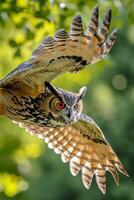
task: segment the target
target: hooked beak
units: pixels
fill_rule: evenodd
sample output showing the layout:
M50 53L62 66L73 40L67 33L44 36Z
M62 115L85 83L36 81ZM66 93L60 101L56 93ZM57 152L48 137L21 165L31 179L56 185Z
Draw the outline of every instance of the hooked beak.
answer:
M71 118L72 114L72 110L70 109L69 108L67 115L69 119Z
M74 121L74 117L72 109L68 109L65 114L65 117L68 122L70 122Z
M77 121L78 117L77 115L77 117L73 114L73 110L71 109L69 109L67 114L68 120L68 122L73 123L76 121Z

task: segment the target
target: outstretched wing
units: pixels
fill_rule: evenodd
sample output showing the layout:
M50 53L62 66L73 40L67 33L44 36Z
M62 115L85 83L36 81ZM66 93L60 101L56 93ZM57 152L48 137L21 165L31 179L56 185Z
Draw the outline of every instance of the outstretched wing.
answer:
M76 123L60 128L50 128L42 127L34 125L31 125L20 123L20 126L26 128L27 131L33 134L35 134L44 139L47 144L48 142L48 147L52 149L57 153L60 154L63 162L69 162L71 174L75 176L81 169L82 175L82 179L83 183L86 188L90 188L91 183L94 175L95 175L98 187L104 194L106 190L106 171L110 172L114 178L117 184L119 183L119 178L118 174L117 169L122 173L128 176L128 175L120 161L108 142L106 140L103 134L97 125L92 119L87 116L82 114L80 118Z
M83 69L86 65L94 63L98 61L108 53L112 47L116 39L117 34L117 30L114 30L108 38L107 37L108 32L111 20L111 10L108 10L105 16L102 24L100 28L98 28L98 18L99 14L98 7L96 7L93 12L90 21L88 28L86 33L83 32L82 21L81 16L75 16L73 19L69 35L65 30L58 30L54 37L49 36L45 38L37 49L33 52L32 56L29 60L25 62L20 65L10 73L3 79L0 82L0 87L9 87L15 89L19 88L19 90L26 88L26 92L32 92L38 94L42 88L44 90L44 80L49 82L57 76L62 73L69 72L77 72ZM32 88L29 90L27 89Z

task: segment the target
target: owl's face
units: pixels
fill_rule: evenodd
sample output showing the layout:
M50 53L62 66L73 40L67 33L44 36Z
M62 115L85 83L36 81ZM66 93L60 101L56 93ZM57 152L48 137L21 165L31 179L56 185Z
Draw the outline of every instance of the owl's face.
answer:
M49 83L47 83L47 87L48 95L47 101L45 103L45 107L46 105L49 110L49 111L53 117L59 121L63 122L66 124L71 123L77 121L81 113L83 108L83 104L82 99L84 96L86 92L86 88L84 87L80 89L79 93L74 93L60 89L57 89L54 87Z

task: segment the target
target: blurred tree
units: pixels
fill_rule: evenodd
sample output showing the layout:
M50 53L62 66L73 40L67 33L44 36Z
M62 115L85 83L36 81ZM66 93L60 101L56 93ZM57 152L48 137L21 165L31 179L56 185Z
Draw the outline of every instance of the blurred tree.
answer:
M100 19L102 19L103 14L110 6L113 10L112 27L118 27L119 31L117 42L108 56L97 64L75 75L70 75L66 74L54 80L55 85L71 90L77 91L81 85L87 85L89 89L85 99L85 111L93 117L100 125L104 131L106 137L110 142L124 164L131 178L121 177L120 187L116 187L111 177L107 173L107 192L104 197L100 192L94 182L90 190L86 190L82 185L79 175L75 178L70 175L67 165L61 163L59 156L53 154L53 152L47 149L43 141L33 136L26 134L24 130L19 128L6 118L0 118L0 124L1 128L0 137L0 200L6 200L11 198L15 200L45 200L74 199L79 200L94 199L98 200L105 199L112 199L133 200L134 176L134 165L133 146L134 136L133 132L134 128L134 117L133 113L134 109L134 58L133 54L134 50L134 0L98 0L100 1L91 0L87 2L83 0L64 1L52 0L0 0L0 68L1 66L0 77L2 78L16 66L20 63L29 58L32 51L45 35L53 35L57 28L65 28L69 30L71 19L73 15L80 14L84 17L84 23L87 24L92 8L98 3L100 10Z

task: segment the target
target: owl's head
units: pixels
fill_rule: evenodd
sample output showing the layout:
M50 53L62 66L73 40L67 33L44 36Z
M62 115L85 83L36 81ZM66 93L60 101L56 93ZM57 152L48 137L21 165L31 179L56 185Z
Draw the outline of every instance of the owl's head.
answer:
M66 123L70 123L76 121L79 117L82 111L83 107L83 105L82 100L86 93L87 88L86 87L82 87L79 91L79 93L73 93L59 88L55 88L54 86L47 82L44 84L46 85L46 89L49 95L47 96L49 97L47 100L47 107L49 108L49 112L54 116L52 117L58 118L62 120Z

